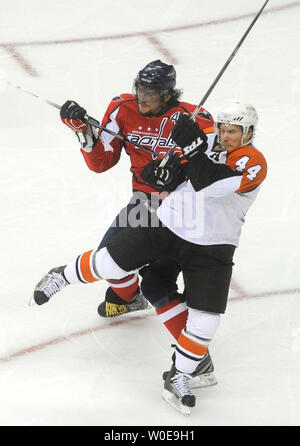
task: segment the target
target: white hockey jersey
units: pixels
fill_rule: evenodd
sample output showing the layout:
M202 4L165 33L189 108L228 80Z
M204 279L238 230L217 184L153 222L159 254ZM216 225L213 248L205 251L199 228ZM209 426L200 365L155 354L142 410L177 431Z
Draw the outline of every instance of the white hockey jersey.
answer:
M159 219L173 232L182 239L196 244L203 245L230 244L238 247L242 226L245 220L245 215L257 196L261 183L265 179L267 171L267 163L261 152L251 145L244 145L222 152L208 149L205 153L195 157L184 165L188 180L183 183L163 201L157 212Z

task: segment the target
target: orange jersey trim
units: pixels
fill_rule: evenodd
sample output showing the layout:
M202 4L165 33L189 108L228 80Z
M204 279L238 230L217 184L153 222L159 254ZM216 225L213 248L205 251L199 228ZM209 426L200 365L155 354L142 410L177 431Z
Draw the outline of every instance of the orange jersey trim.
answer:
M259 186L263 182L266 177L267 173L267 163L264 157L261 152L254 147L249 145L242 145L229 150L226 162L226 164L233 169L243 172L243 177L239 188L234 192L238 193L249 192Z

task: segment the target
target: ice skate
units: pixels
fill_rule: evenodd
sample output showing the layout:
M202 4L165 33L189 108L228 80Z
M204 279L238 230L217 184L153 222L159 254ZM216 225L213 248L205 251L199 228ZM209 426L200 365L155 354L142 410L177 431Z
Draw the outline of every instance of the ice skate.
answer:
M188 416L191 412L190 408L195 406L196 402L196 397L192 393L189 386L189 383L191 379L191 374L183 373L177 370L173 364L170 371L167 374L164 384L164 390L162 396L164 400L181 413Z
M111 317L116 317L127 313L141 310L145 310L148 306L148 302L140 291L138 290L134 297L130 301L126 301L122 299L110 288L107 289L105 300L98 307L98 314L102 317L110 318Z
M191 389L199 388L203 388L213 386L217 384L218 382L215 376L214 371L214 366L208 350L203 359L199 363L195 371L191 374L190 385ZM169 372L166 370L163 374L163 380L165 380Z
M63 289L67 285L69 285L69 283L66 279L63 273L65 266L61 266L52 269L44 276L36 286L34 290L34 293L29 303L31 306L35 304L41 305L49 301L52 296Z

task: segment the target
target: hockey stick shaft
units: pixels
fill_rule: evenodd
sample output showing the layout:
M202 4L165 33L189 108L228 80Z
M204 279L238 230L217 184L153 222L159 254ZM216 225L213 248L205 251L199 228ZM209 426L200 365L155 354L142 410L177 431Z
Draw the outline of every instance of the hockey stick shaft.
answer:
M220 71L215 79L201 100L198 106L195 110L192 115L192 119L195 119L199 111L204 104L225 71L233 59L239 49L242 45L247 36L256 22L263 11L269 0L266 0L260 10L254 18L231 54Z
M83 120L87 124L89 124L101 130L106 132L119 139L125 142L127 142L151 154L156 158L158 154L152 150L140 144L131 142L128 138L115 132L110 130L105 127L100 125L99 121L87 115ZM18 89L43 101L51 106L60 110L61 106L54 102L44 98L28 90L27 90L20 86L15 84L8 80L5 81L10 86Z
M239 49L242 45L247 36L264 9L267 4L269 0L266 0L265 2L250 24L240 40L222 68L213 82L201 100L198 106L194 111L191 117L194 121L199 111L204 104L208 98L228 66L231 62ZM170 157L173 153L176 147L176 143L166 154L163 158L159 166L162 167L166 164Z

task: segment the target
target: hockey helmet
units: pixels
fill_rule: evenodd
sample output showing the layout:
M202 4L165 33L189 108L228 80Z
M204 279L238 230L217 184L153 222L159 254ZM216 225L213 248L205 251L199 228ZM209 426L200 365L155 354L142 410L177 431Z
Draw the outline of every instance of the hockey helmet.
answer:
M243 144L243 140L246 136L249 130L252 129L252 134L251 138L247 142L248 145L253 141L258 120L258 116L256 111L254 107L250 104L246 104L238 102L231 102L223 111L218 113L216 121L217 128L219 129L221 124L230 125L236 125L241 126L243 130L243 134L241 143Z
M160 60L156 60L147 64L143 69L139 71L134 83L134 89L136 90L137 86L140 85L160 91L163 96L168 94L169 91L175 88L176 82L176 73L175 69L173 65L169 65L165 63Z

